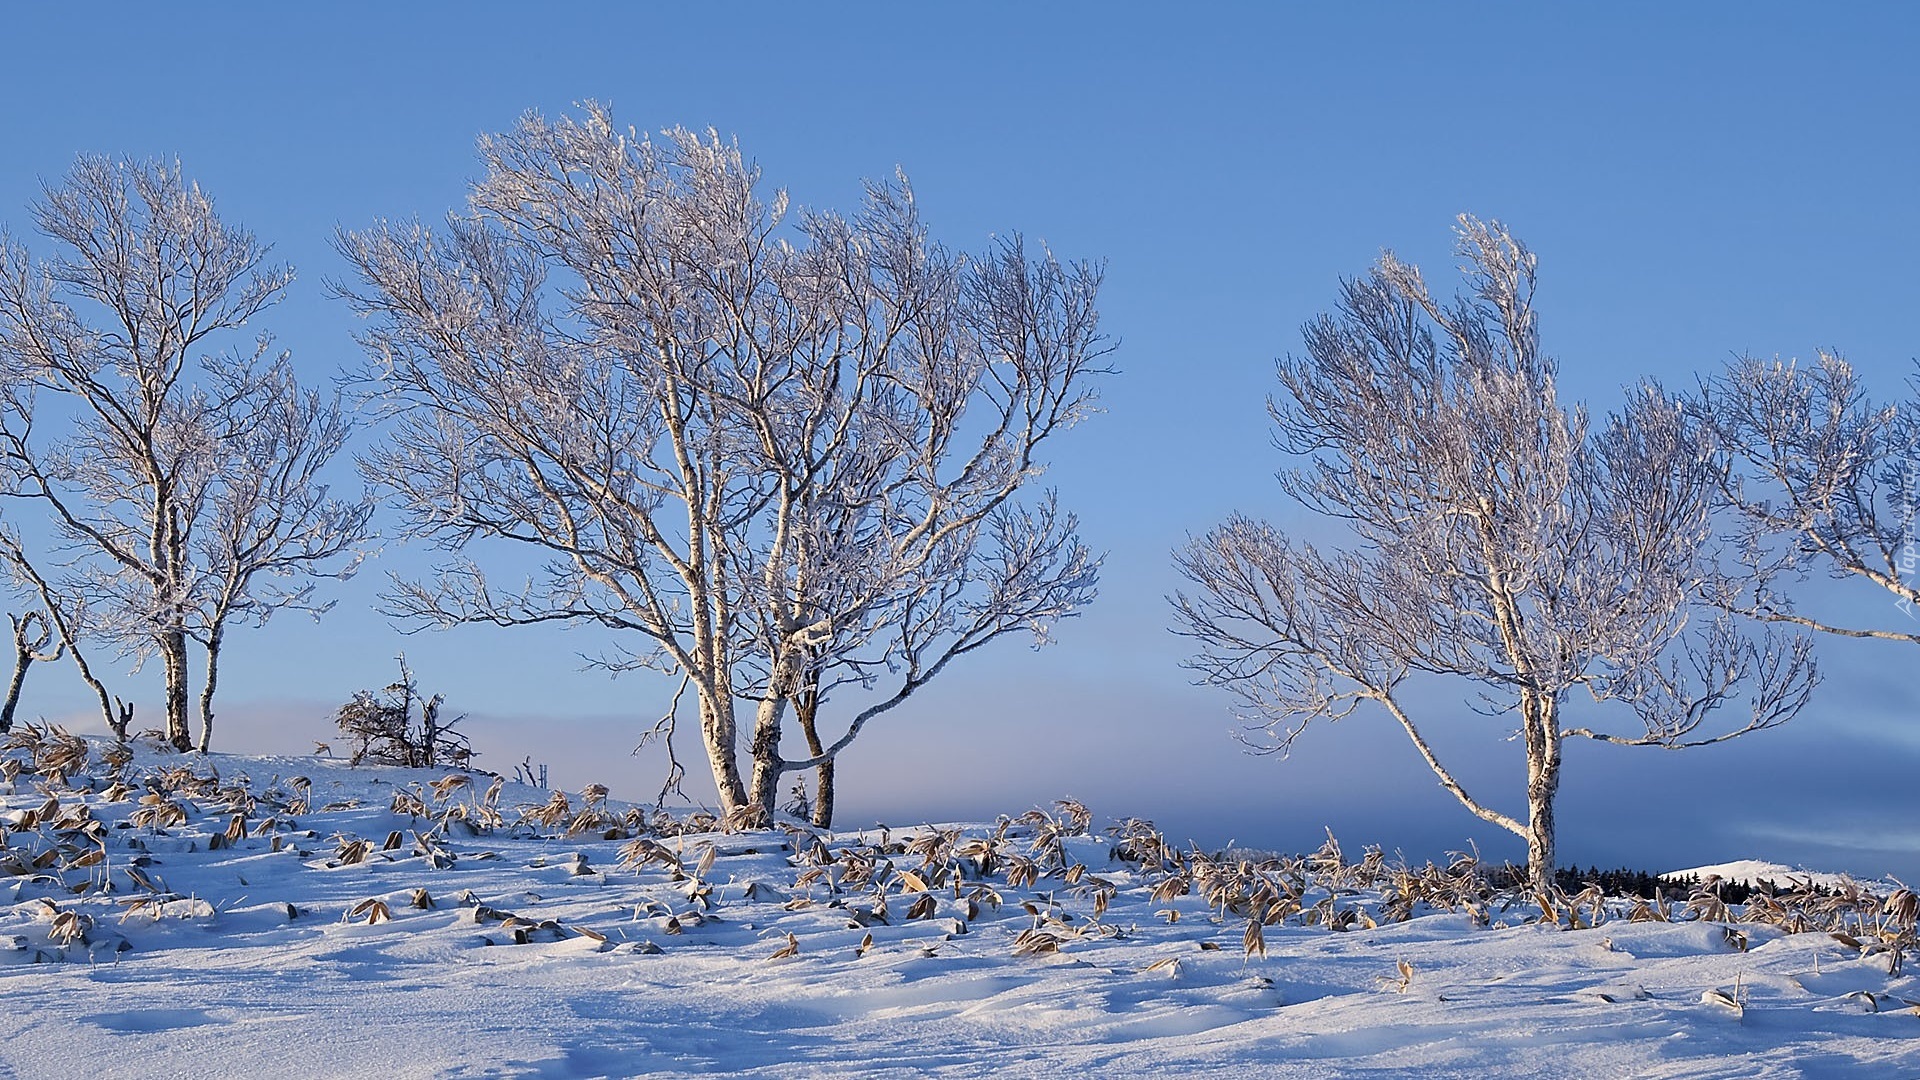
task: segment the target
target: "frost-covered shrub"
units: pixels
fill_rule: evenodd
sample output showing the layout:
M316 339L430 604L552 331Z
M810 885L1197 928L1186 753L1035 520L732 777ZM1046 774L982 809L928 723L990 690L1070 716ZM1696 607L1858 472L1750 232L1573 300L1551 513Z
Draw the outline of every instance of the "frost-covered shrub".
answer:
M414 767L467 766L474 755L469 739L455 729L464 716L442 720L443 695L421 698L407 663L400 658L401 679L378 692L361 689L337 711L335 721L343 735L355 742L349 764L371 763Z

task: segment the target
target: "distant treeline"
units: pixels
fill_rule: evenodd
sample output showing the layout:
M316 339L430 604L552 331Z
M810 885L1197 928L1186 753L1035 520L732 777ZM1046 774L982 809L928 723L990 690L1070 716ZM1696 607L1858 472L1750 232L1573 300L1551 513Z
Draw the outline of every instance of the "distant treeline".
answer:
M1704 883L1698 875L1690 874L1682 876L1658 875L1623 867L1606 870L1596 868L1560 867L1555 870L1555 883L1563 892L1576 893L1596 883L1607 896L1632 896L1653 899L1657 888L1669 898L1684 898L1693 894ZM1714 890L1722 901L1731 904L1743 904L1754 894L1770 895L1797 888L1797 883L1780 883L1765 878L1752 882L1721 880ZM1488 881L1496 888L1516 888L1527 884L1526 867L1508 865L1492 872ZM1816 894L1824 895L1832 892L1826 886L1814 885L1811 890Z

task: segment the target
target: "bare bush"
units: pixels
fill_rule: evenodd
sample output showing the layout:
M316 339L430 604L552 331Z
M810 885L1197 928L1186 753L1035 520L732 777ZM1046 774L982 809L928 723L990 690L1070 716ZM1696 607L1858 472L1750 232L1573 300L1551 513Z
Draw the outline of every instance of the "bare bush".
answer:
M371 763L415 768L466 767L474 755L469 739L456 728L463 717L442 717L443 696L421 697L410 668L403 657L399 659L401 678L379 692L360 690L336 712L335 721L343 735L354 742L349 764Z

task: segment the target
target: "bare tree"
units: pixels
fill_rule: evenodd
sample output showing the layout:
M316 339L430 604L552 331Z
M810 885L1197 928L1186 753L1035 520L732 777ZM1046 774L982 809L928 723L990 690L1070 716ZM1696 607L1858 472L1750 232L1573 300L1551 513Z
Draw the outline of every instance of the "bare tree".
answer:
M15 651L15 665L4 703L0 703L0 734L10 731L28 670L35 661L56 662L64 651L65 642L56 640L56 636L45 615L36 610L30 610L23 615L8 614L12 626Z
M362 545L369 540L375 501L369 494L350 501L332 497L322 473L344 445L351 429L338 401L300 387L285 355L259 370L215 369L215 382L228 385L243 422L234 425L213 448L210 474L216 479L194 538L199 570L192 595L189 632L204 648L205 676L200 695L200 752L209 750L221 652L229 622L236 617L256 627L264 625L277 610L299 610L318 617L333 605L314 599L318 579L348 579L359 564Z
M209 356L203 351L278 300L292 278L288 269L266 265L267 249L249 233L221 222L210 199L175 166L81 158L62 185L47 187L32 209L36 225L60 253L38 264L9 239L0 238L0 355L6 380L0 404L0 458L13 480L6 493L46 509L58 545L59 580L49 581L25 565L25 548L10 544L18 573L40 578L70 647L76 635L110 641L139 658L158 653L164 664L167 736L178 749L189 749L189 641L199 630L217 647L218 628L235 606L232 568L218 563L229 544L195 534L209 519L271 520L297 548L311 520L301 502L261 519L245 459L262 455L283 471L271 496L294 497L290 479L308 480L337 445L327 433L303 436L317 441L268 444L285 435L283 391L290 377L284 356L269 361L267 337L229 356ZM44 439L34 427L43 418L63 435ZM259 598L254 611L274 604Z
M724 811L745 820L771 811L780 775L791 767L779 754L784 708L806 681L806 666L846 628L868 624L1038 473L1037 446L1090 410L1084 383L1100 353L1091 304L1097 273L1026 257L1015 239L983 267L928 243L904 183L873 186L861 215L788 214L785 194L760 202L755 170L717 136L670 130L658 142L617 128L602 108L575 119L526 118L513 133L481 140L487 175L474 188L472 217L452 217L443 231L388 226L340 240L369 288L343 293L377 324L367 335L370 389L396 414L392 442L363 462L369 475L395 493L411 529L457 551L484 537L552 555L540 580L501 591L472 557L456 557L433 582L399 583L391 611L420 625L589 621L638 635L647 646L605 662L680 673L696 691L702 739ZM738 766L736 701L755 701L751 783ZM863 556L876 579L858 585L842 560ZM1069 335L1032 315L1061 316L1065 304L1075 313Z
M1920 507L1920 413L1912 401L1882 406L1872 404L1851 366L1839 356L1824 353L1811 365L1741 358L1701 385L1689 406L1730 460L1717 493L1737 524L1732 553L1741 571L1716 580L1712 600L1725 609L1752 618L1799 626L1839 636L1920 643L1920 632L1866 620L1847 623L1796 604L1788 589L1817 570L1834 579L1866 582L1890 595L1893 607L1912 620L1920 594L1920 541L1916 537L1916 509Z
M876 562L840 561L839 568L862 570L846 593L828 591L833 574L797 575L794 584L815 590L815 595L795 600L833 614L824 621L831 631L806 642L806 651L794 658L796 679L786 694L805 741L807 757L777 762L780 773L813 768L816 780L809 804L815 826L831 826L836 801L835 760L873 719L899 706L953 661L1008 633L1028 632L1035 647L1048 643L1053 623L1076 614L1096 596L1099 561L1077 538L1077 524L1049 492L1035 507L1004 503L933 549L907 552L908 573L876 574ZM857 687L863 694L840 735L828 742L821 734L820 709L838 689ZM774 776L770 762L763 775Z
M105 686L94 673L80 645L76 625L84 625L86 617L84 601L77 597L57 594L52 584L38 571L16 532L9 526L0 526L0 556L18 587L31 587L57 640L56 650L61 647L72 659L79 675L97 697L105 727L122 743L128 738L134 713L134 705L110 695Z
M903 177L891 186L871 185L866 210L851 222L814 214L804 224L810 243L788 271L784 286L833 316L830 330L842 356L812 348L795 357L795 378L771 399L751 402L744 416L759 440L754 465L773 481L764 525L727 549L758 680L750 799L771 808L783 773L815 768L814 821L825 826L832 818L834 760L871 720L899 705L956 658L1008 632L1029 629L1042 644L1053 621L1071 615L1093 599L1099 563L1078 540L1075 521L1049 493L1036 510L1009 501L1039 470L1033 455L1044 440L1087 415L1093 404L1088 384L1108 346L1098 332L1096 271L1029 256L1017 236L970 263L929 246ZM851 682L873 693L831 745L821 739L818 709L835 688ZM788 760L781 750L783 709L791 704L806 741L807 757Z
M1728 617L1690 628L1691 600L1712 569L1703 557L1717 472L1713 456L1677 403L1650 385L1633 391L1624 410L1591 433L1584 412L1557 402L1554 361L1540 352L1533 306L1535 257L1500 225L1462 216L1459 249L1472 294L1445 306L1432 298L1417 269L1387 254L1369 275L1345 285L1339 311L1307 325L1306 355L1277 365L1285 397L1269 402L1279 448L1302 463L1281 476L1283 489L1303 506L1347 525L1358 544L1352 550L1323 552L1267 524L1238 516L1185 548L1176 561L1197 592L1174 597L1180 631L1200 646L1190 665L1206 682L1234 691L1286 750L1313 719L1342 720L1370 703L1395 720L1444 787L1475 815L1526 840L1531 880L1545 888L1554 870L1554 807L1566 738L1674 748L1709 744L1787 721L1803 706L1816 679L1807 641L1745 637ZM1428 742L1408 693L1421 676L1450 676L1478 686L1482 711L1517 723L1528 764L1524 821L1471 795ZM1568 724L1561 709L1575 689L1636 713L1642 729L1623 736ZM1712 735L1703 723L1752 683L1746 722Z

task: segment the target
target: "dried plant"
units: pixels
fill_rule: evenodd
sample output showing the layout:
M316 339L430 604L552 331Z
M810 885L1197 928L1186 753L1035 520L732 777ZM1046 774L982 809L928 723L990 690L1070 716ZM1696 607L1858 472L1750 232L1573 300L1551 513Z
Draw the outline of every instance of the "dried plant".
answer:
M1244 956L1251 958L1256 954L1263 959L1268 955L1263 930L1263 925L1260 919L1256 918L1248 920L1243 937Z
M1721 879L1716 875L1710 875L1690 894L1682 914L1682 918L1701 919L1717 922L1730 921L1732 917L1729 906L1720 896Z
M1178 859L1178 853L1150 821L1128 818L1108 828L1107 832L1115 838L1114 857L1153 869L1163 871L1171 867Z
M433 801L436 805L450 798L457 792L471 787L473 781L470 775L463 773L452 773L432 782L428 785L434 792Z
M127 819L136 827L158 831L188 822L190 816L184 804L158 792L150 792L139 800L138 808Z
M51 782L57 777L62 785L66 776L81 771L89 760L90 747L86 740L73 735L58 725L46 724L43 737L33 747L34 769Z
M70 909L61 911L52 918L49 939L54 942L63 946L86 942L87 936L93 925L93 919L84 912Z
M519 820L524 823L530 821L549 829L556 828L571 817L571 804L565 792L556 790L551 795L545 804L522 807Z
M348 922L364 918L367 925L377 925L381 923L391 921L393 917L389 906L384 900L377 898L370 898L361 901L349 908L342 919Z
M799 943L797 937L789 931L786 935L786 943L767 957L769 961L781 960L797 956L800 951Z
M1656 897L1649 899L1636 897L1630 898L1630 909L1627 917L1631 923L1639 923L1652 921L1665 922L1669 920L1664 899L1656 888Z
M676 877L684 876L682 861L679 855L670 849L647 837L637 837L624 844L618 851L619 864L625 869L637 871L656 863L667 866Z
M1031 928L1020 933L1013 942L1012 951L1014 956L1035 956L1056 953L1066 939L1053 932L1036 928Z
M337 850L334 862L338 865L357 865L365 861L372 850L371 842L363 838L355 837L342 833L334 836L337 846Z
M1883 913L1894 926L1909 933L1916 932L1916 920L1920 918L1920 897L1911 889L1903 887L1889 895L1883 906Z
M430 815L430 809L423 796L423 792L416 783L403 787L396 787L390 802L390 811L395 814L406 814L411 820Z
M1397 980L1392 981L1395 991L1404 994L1409 988L1415 971L1412 966L1406 959L1401 959L1396 962Z
M1010 887L1017 888L1031 887L1040 877L1041 865L1021 855L1006 855L1002 861L1004 877Z
M287 814L293 816L305 815L310 809L312 788L310 779L304 776L294 776L286 782L292 790L292 797L286 801L283 807Z

